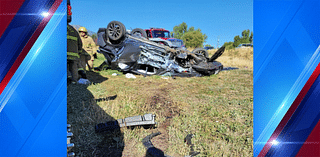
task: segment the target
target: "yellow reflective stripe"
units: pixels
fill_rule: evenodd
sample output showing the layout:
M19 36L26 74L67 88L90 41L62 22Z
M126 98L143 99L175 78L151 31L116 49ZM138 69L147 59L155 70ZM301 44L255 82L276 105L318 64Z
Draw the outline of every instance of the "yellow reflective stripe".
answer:
M67 35L67 39L69 39L77 41L77 37Z
M78 72L79 70L83 70L84 72L84 69L82 68L78 68Z
M70 60L77 60L79 58L71 56L67 56L67 59Z
M67 52L67 55L76 57L80 58L79 54L77 53L71 52Z
M73 32L75 32L73 28L72 30L72 26L68 25L67 27L68 31Z

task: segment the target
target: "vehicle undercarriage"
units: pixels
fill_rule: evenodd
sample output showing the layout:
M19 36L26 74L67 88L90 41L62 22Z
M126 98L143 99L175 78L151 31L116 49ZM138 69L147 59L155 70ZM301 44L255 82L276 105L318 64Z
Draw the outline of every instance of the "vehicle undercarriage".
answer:
M219 73L223 69L223 65L219 62L214 60L224 53L225 48L221 47L214 55L209 58L206 50L201 48L197 48L191 52L183 48L175 47L170 41L162 40L155 40L151 41L135 32L127 33L124 25L121 22L113 21L108 24L107 28L100 28L98 32L98 38L99 52L105 56L106 62L111 68L124 72L130 72L147 76L152 75L181 76L181 77L206 76Z

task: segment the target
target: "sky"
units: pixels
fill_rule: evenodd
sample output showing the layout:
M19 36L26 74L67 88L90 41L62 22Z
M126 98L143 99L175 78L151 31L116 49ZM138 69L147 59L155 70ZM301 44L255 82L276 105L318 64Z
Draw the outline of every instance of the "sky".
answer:
M124 24L127 30L131 30L135 28L139 28L146 29L151 27L164 28L170 31L173 31L173 27L185 22L190 27L200 28L208 37L205 44L209 44L215 46L216 48L218 39L220 47L225 42L233 41L234 36L239 35L241 36L242 31L248 29L252 32L253 28L253 0L156 0L152 1L146 0L141 0L137 1L131 0L112 1L108 0L71 0L72 12L72 20L71 25L81 25L94 32L97 32L99 28L106 28L109 22L114 21L119 21Z

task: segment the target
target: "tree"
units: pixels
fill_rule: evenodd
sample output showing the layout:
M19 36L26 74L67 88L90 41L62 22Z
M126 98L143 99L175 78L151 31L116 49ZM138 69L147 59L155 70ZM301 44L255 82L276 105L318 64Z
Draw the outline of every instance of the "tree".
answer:
M238 35L234 37L234 39L233 46L236 47L240 44L241 44L242 41L241 40L240 36Z
M209 44L207 44L203 47L215 47Z
M252 31L250 35L250 31L249 29L247 30L242 31L241 37L238 35L234 37L234 44L233 42L234 47L236 47L243 43L252 43L253 39L253 33Z
M225 42L223 46L225 46L226 49L229 50L227 49L232 49L238 46L243 43L252 43L253 39L253 32L251 32L251 34L249 29L242 31L241 36L241 37L238 35L234 37L234 42ZM250 37L249 35L250 34Z
M188 27L186 23L184 22L179 25L177 26L174 26L173 30L174 36L174 38L181 39L182 39L182 37L187 31L187 27Z
M253 32L251 32L251 34L249 38L250 43L254 42L253 41Z
M198 31L191 31L186 33L182 36L182 40L184 41L186 47L196 48L198 47L202 47L202 46L204 42L204 38L202 33Z
M207 36L206 34L202 33L200 28L199 27L196 31L200 32L202 35L204 39L204 42L206 42Z
M225 50L233 49L235 47L233 45L235 44L232 42L225 42L223 46L227 49Z
M189 28L188 31L188 32L195 31L195 28L193 26Z
M174 38L181 39L183 40L186 47L194 47L192 48L198 47L202 47L204 42L206 41L207 37L207 35L201 32L201 29L195 29L192 25L188 30L188 27L186 23L184 22L173 28Z

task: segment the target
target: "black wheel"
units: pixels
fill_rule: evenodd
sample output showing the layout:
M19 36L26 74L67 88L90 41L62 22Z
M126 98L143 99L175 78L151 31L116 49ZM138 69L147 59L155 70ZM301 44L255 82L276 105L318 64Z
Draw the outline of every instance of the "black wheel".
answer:
M136 28L132 30L131 33L132 36L140 36L146 38L147 38L147 34L146 33L143 29L139 28Z
M107 28L106 33L109 39L113 41L117 41L121 39L125 36L126 29L124 25L121 22L117 21L112 21L108 24Z
M191 52L197 55L197 56L201 56L201 55L205 57L206 58L208 58L208 53L205 49L201 48L197 48L195 49Z

